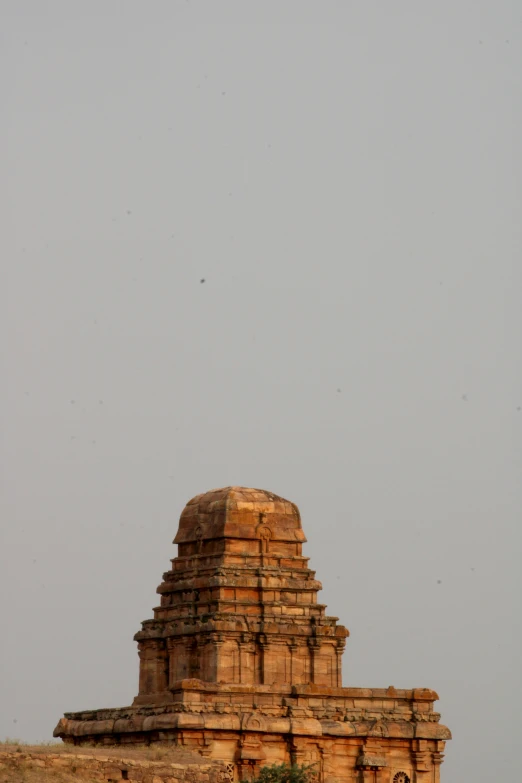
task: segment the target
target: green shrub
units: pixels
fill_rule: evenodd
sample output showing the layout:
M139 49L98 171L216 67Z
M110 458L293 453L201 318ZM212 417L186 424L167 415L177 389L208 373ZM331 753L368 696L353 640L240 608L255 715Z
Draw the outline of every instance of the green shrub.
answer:
M257 777L253 779L252 783L314 783L316 779L315 765L300 765L294 764L290 765L282 763L269 765L261 768Z

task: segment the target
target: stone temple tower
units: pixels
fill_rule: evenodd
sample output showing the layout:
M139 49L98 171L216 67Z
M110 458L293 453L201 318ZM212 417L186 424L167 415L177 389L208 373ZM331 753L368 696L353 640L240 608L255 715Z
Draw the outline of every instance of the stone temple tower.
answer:
M140 652L139 691L131 707L67 713L59 722L53 735L73 744L119 744L152 743L175 744L227 763L231 781L248 779L265 764L287 762L314 763L320 783L439 783L445 742L452 737L433 707L438 695L427 688L400 689L342 687L341 660L348 633L316 598L321 587L302 552L304 538L298 506L270 492L240 487L228 487L201 494L189 501L182 513L175 541L179 550L159 587L160 603L135 637Z
M178 553L158 590L162 602L154 611L154 619L145 621L135 638L139 643L140 667L140 690L134 704L171 702L170 686L180 680L193 677L211 683L255 685L300 684L308 683L331 687L341 687L341 658L348 632L335 618L326 616L325 606L317 602L317 595L322 586L308 568L308 559L302 555L302 544L305 540L297 506L269 492L235 487L205 493L189 501L181 516L177 535Z

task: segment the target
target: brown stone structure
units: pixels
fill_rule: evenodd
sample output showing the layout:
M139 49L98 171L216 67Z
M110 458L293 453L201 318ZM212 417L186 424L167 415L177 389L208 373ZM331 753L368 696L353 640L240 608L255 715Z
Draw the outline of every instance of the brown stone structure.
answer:
M136 783L230 783L230 771L225 764L211 759L206 759L197 754L175 749L159 754L161 758L155 758L156 753L129 748L110 748L80 748L75 752L68 752L60 746L11 746L1 744L0 749L0 783L118 783L124 779Z
M321 587L302 552L304 535L297 506L269 492L232 486L199 495L189 502L182 513L176 538L178 553L158 590L162 601L136 635L140 659L139 693L131 707L66 714L54 731L67 742L115 744L153 742L172 743L228 763L231 776L243 779L264 764L278 762L315 763L321 783L438 783L445 742L451 735L432 706L438 695L429 689L410 690L342 688L341 659L348 633L316 598Z

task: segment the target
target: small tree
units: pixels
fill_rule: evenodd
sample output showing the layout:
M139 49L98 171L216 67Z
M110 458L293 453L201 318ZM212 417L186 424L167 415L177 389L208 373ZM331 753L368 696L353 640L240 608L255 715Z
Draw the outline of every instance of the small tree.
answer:
M252 781L252 783L315 783L317 777L315 769L315 765L300 765L294 764L290 765L283 763L281 764L274 764L262 767L257 776Z

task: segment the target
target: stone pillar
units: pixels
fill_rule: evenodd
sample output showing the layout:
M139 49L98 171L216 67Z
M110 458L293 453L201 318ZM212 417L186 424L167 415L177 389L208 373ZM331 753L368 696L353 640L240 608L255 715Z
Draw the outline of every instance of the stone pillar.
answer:
M175 679L175 654L176 656L175 647L175 643L173 639L168 639L166 643L169 662L169 674L168 687L174 683Z
M440 783L440 766L443 762L444 756L445 741L436 741L436 750L432 754L432 760L434 768L434 783Z
M415 770L416 783L431 783L433 778L432 774L432 768L428 746L428 740L413 740L412 745L412 755L413 767Z
M342 687L342 657L346 643L344 639L337 641L335 650L336 654L336 682L335 687Z
M305 747L300 745L299 741L294 738L291 742L289 750L291 763L293 765L301 765L305 763L305 755L306 751Z
M169 684L171 685L175 682L189 677L190 665L190 643L185 639L176 637L168 640L169 662Z
M192 678L201 679L200 669L201 661L201 639L197 636L187 643L188 669L187 677Z
M387 783L387 775L388 771L386 758L382 753L380 746L366 743L361 750L356 762L356 767L361 773L360 783Z
M214 680L214 657L213 655L214 651L212 643L209 637L206 634L205 637L201 639L199 650L200 658L200 672L199 677L204 681L210 682Z
M242 633L239 643L239 681L243 684L255 684L255 651L251 635L247 633Z
M330 640L323 642L315 636L309 641L312 663L312 676L311 681L315 684L328 687L336 687L338 679L338 664L337 649Z
M167 671L168 667L167 652L163 640L157 640L153 639L140 642L138 651L140 662L139 687L139 694L143 695L162 692L166 690L167 686Z
M275 681L274 668L274 651L272 645L266 643L263 648L263 683L270 686Z
M267 680L265 676L266 667L267 661L267 649L268 647L266 637L264 634L260 634L258 638L257 645L257 653L256 658L258 658L259 684L267 684Z
M318 675L318 656L320 655L321 645L319 640L315 637L310 638L308 642L310 654L310 682L313 684L317 682L316 675Z
M161 642L158 646L158 652L156 674L156 682L157 692L163 692L167 690L169 679L169 664L170 666L169 658L165 643Z
M256 776L260 768L265 764L266 755L263 749L261 737L253 733L246 733L241 736L239 752L239 764L240 780L248 780Z
M388 777L388 771L386 767L381 767L376 769L375 779L376 783L388 783L389 778Z
M292 639L288 646L290 657L290 678L289 680L292 684L296 682L295 669L295 657L298 647L294 639Z
M206 757L210 757L212 753L212 750L214 742L214 737L213 732L209 731L205 731L203 734L203 747L200 747L198 751L200 754Z
M146 643L140 642L138 646L138 654L140 663L139 668L139 696L149 693L150 681L150 675L148 663L148 652Z
M335 772L335 759L333 755L333 750L334 746L333 742L323 741L319 746L320 758L319 783L327 783L336 777Z
M224 642L222 633L212 634L211 641L213 648L213 657L215 661L215 672L214 681L219 683L223 678L222 670L224 662L223 659L223 650Z
M238 762L238 775L240 781L250 781L254 776L254 771L255 765L251 763L248 759L240 759Z
M274 642L265 644L264 649L263 662L264 660L263 672L264 684L270 685L275 684L283 684L289 682L290 674L290 653L286 643L274 641Z

